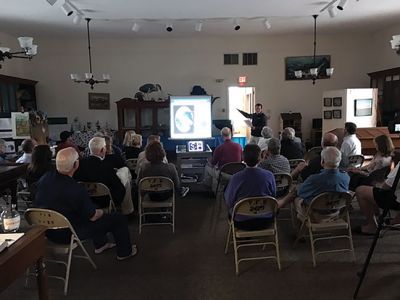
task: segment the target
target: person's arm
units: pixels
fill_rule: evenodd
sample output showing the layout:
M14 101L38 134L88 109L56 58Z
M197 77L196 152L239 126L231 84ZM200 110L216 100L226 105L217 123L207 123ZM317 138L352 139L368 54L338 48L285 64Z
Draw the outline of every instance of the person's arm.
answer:
M99 209L96 209L94 214L90 219L90 221L94 222L95 221L102 217L104 213L103 210Z
M173 182L175 187L175 191L179 193L180 193L181 187L181 185L180 181L176 167L172 164L169 164L170 168L171 175L171 179Z
M239 109L237 109L244 117L248 118L252 118L253 114L247 113Z
M236 184L233 183L233 179L232 177L228 184L224 193L224 198L227 205L230 213L234 206L236 199Z

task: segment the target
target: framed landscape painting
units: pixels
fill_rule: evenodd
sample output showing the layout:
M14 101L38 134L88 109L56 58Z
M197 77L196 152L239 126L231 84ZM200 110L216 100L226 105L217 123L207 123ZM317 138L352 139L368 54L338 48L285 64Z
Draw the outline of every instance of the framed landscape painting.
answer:
M285 62L285 80L300 80L311 79L310 68L318 68L318 74L317 79L321 79L330 78L326 74L326 69L331 67L331 59L330 55L316 55L315 65L314 63L313 56L286 57ZM302 78L296 78L295 73L293 73L298 70L302 70L303 74Z
M89 109L96 110L109 110L110 108L110 94L108 93L89 93Z

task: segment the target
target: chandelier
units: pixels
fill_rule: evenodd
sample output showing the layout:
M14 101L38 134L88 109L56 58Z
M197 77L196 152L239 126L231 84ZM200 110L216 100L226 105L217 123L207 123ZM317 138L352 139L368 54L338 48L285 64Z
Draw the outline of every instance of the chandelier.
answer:
M20 46L22 49L22 51L11 52L10 48L4 47L0 47L0 61L4 61L5 58L11 59L14 58L19 58L30 59L37 54L37 48L38 46L33 44L33 38L31 37L19 37L18 39ZM1 64L0 67L1 69Z
M312 68L309 69L309 74L305 73L304 75L302 70L297 70L293 73L295 73L295 77L299 79L303 77L303 76L310 75L313 83L314 85L315 83L321 68L322 69L324 65L323 63L318 66L316 64L316 37L317 23L317 19L318 15L313 15L314 21L314 40L313 45L314 49L313 54L313 63ZM332 76L334 69L335 68L326 68L326 76L328 77Z
M79 83L83 82L90 85L91 89L93 89L95 84L100 83L108 83L110 80L110 75L108 74L103 74L101 80L95 78L92 71L91 51L90 36L89 23L91 20L90 18L86 18L87 24L87 31L88 45L89 65L89 73L85 73L85 78L83 79L77 74L76 73L70 74L70 78L75 82Z

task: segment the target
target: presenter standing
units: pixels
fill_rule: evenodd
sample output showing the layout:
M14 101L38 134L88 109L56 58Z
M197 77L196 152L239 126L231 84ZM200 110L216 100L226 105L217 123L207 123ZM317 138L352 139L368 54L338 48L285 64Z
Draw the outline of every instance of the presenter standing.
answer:
M262 111L262 104L258 103L255 106L255 113L247 113L241 110L237 109L244 117L251 119L251 123L249 119L247 124L251 127L251 137L249 143L256 144L258 144L258 142L261 136L261 132L263 127L267 125L267 117Z

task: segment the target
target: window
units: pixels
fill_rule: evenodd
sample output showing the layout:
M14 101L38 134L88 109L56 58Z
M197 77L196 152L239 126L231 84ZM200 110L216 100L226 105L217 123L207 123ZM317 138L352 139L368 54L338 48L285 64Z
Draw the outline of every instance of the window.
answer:
M224 54L224 65L238 65L239 63L239 55L237 54Z
M243 53L243 65L257 65L257 53Z

